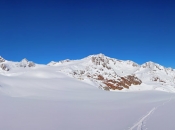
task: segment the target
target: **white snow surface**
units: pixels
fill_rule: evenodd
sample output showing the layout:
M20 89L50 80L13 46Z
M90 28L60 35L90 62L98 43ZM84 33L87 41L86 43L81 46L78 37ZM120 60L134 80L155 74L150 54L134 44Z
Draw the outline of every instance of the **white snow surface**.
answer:
M174 130L175 126L173 120L175 120L175 113L173 112L175 107L174 80L174 69L164 67L158 64L152 62L148 62L142 65L139 65L131 61L122 61L107 57L102 54L97 55L93 55L80 60L67 60L59 62L52 62L47 65L41 65L37 64L33 67L28 67L29 62L25 59L20 62L14 62L5 60L1 60L0 65L5 64L9 67L9 71L7 71L0 69L0 130ZM101 74L107 73L106 77L110 78L109 74L115 73L119 76L124 76L129 74L133 74L139 77L144 82L140 85L133 85L128 89L109 91L105 91L98 88L99 83L89 79L85 75L81 75L81 77L76 77L72 75L72 72L79 72L84 71L87 73L96 74L98 70L102 68L102 65L93 65L99 63L98 58L105 62L107 67L103 68L104 70L98 72ZM92 63L92 57L98 57L96 62ZM158 77L157 81L151 80ZM106 69L109 67L113 69Z

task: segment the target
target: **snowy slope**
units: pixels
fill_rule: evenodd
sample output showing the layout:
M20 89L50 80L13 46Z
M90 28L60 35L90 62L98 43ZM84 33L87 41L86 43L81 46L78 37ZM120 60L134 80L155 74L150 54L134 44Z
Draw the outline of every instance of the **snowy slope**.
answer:
M49 98L58 94L57 91L62 91L62 90L66 91L79 90L84 90L89 91L98 90L95 87L83 82L80 82L76 79L72 78L68 76L63 73L59 72L54 68L46 66L31 68L20 68L20 72L18 67L17 67L18 72L14 69L8 72L0 74L0 91L6 94L7 95L15 97L27 97L36 97L41 96L45 97L47 94ZM72 88L72 84L74 85Z
M23 79L25 85L28 83L28 80L32 79L38 82L39 85L41 81L42 86L47 86L49 82L42 82L42 79L47 79L51 80L56 79L61 75L65 75L69 80L67 81L75 80L84 84L88 84L97 88L103 89L105 90L116 91L120 90L125 91L130 91L153 90L157 90L171 92L175 92L175 70L171 68L166 68L156 63L152 62L147 62L141 65L139 65L132 61L127 60L125 61L112 58L106 56L102 54L95 55L91 55L85 58L78 60L69 60L69 59L57 62L52 61L47 65L40 65L32 62L25 59L19 62L8 61L0 57L0 73L1 79L7 79L0 82L1 87L4 84L9 84L8 81L11 77L14 81L19 79L19 77ZM59 84L57 81L55 84ZM10 83L15 84L16 83Z
M80 60L66 60L58 62L52 62L47 65L41 65L33 63L30 67L31 62L25 59L20 62L7 61L1 57L0 60L0 112L0 130L70 130L147 130L174 130L175 128L173 120L175 120L174 107L175 100L174 87L174 70L170 68L166 68L158 64L152 62L148 62L142 65L139 65L131 61L125 61L114 59L101 54L97 55L92 55ZM123 87L120 91L117 89L109 89L116 92L103 91L98 87L103 88L106 82L117 83L122 83L122 80L128 83L119 84ZM134 85L136 80L141 81L141 84ZM8 68L9 69L3 69L2 64ZM131 83L131 85L127 88L123 85L127 85ZM153 90L162 90L160 91L151 91ZM129 94L125 92L129 90ZM104 77L99 77L100 75Z

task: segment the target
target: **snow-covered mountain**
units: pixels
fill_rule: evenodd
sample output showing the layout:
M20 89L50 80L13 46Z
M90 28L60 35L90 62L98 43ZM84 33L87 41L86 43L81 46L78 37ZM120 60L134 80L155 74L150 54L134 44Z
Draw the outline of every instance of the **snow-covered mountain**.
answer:
M127 61L122 60L118 60L113 58L108 57L102 54L97 54L99 55L92 55L80 60L66 60L57 62L53 62L53 61L48 64L50 66L54 66L62 72L65 73L70 76L78 79L85 82L88 80L89 81L96 86L106 90L139 90L143 90L153 89L169 91L175 91L175 70L171 68L166 68L156 63L152 62L147 62L141 65L139 65L136 63L132 61L126 60Z
M66 75L70 78L76 79L78 81L106 90L116 91L120 90L125 91L130 91L135 90L133 91L144 90L160 90L164 91L175 92L175 70L171 68L166 68L156 63L152 62L147 62L141 65L129 60L123 61L125 60L120 60L108 57L102 54L98 54L96 55L91 55L85 58L78 60L71 60L67 59L62 61L55 62L53 61L46 65L39 65L25 59L19 62L14 62L5 60L4 58L0 57L0 75L7 76L18 75L24 76L24 73L29 76L33 78L44 77L57 77L60 73ZM65 81L68 82L70 81Z
M8 61L3 58L0 56L0 69L6 71L10 71L8 70L18 68L23 67L21 68L30 67L35 67L35 63L34 63L31 61L29 61L25 58L19 62Z

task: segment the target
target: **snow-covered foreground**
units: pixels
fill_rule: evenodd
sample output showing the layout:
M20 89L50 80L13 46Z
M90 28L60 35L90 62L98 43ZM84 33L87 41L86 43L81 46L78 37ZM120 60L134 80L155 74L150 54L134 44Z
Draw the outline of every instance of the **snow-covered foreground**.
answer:
M7 96L1 93L0 96L0 129L3 130L83 130L147 130L145 129L154 130L174 130L175 128L173 121L175 118L174 107L175 109L175 94L168 93L162 92L151 91L141 92L131 92L127 93L123 92L111 92L99 90L95 91L86 91L82 89L77 89L69 91L58 90L51 96L52 91L45 92L45 97L40 96L36 97L13 97Z

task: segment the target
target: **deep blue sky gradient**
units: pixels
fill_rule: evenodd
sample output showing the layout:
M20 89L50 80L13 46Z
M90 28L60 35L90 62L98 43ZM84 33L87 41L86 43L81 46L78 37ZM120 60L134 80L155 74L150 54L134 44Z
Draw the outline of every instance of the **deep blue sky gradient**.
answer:
M0 0L0 55L8 60L19 61L24 57L37 63L47 63L52 60L57 61L69 58L70 59L80 59L92 54L102 53L110 57L111 57L123 60L132 60L140 64L141 64L147 61L151 61L156 62L165 66L175 68L175 20L175 0L96 0Z

